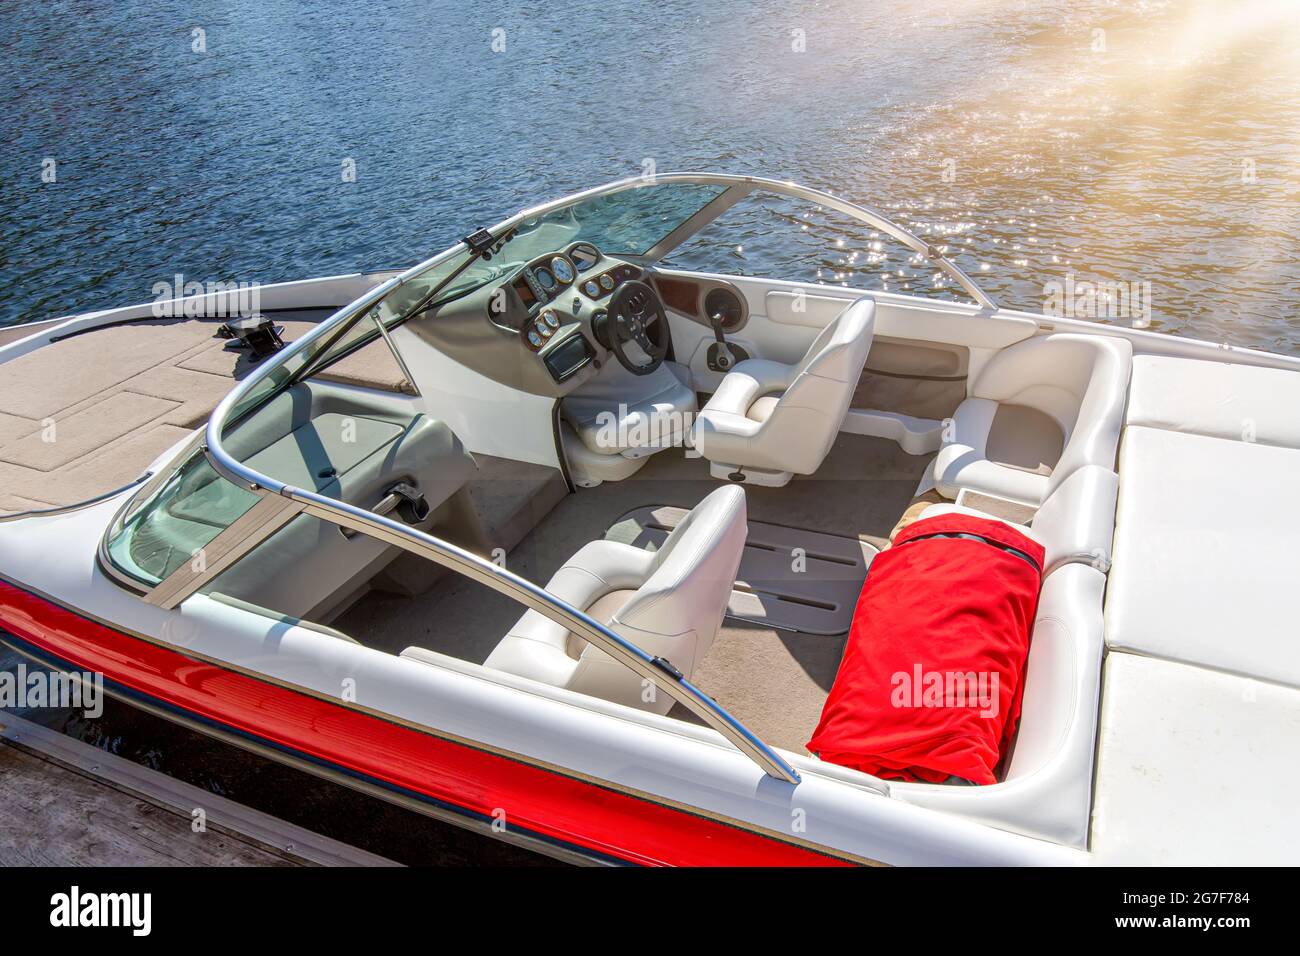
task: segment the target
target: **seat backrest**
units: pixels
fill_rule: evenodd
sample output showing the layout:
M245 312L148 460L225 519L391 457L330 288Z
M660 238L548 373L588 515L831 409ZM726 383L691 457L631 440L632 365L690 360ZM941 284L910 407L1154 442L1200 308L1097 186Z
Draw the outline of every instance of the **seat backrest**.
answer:
M693 631L697 638L692 660L673 660L674 665L688 675L710 647L724 614L738 570L747 532L747 513L744 489L731 484L711 492L676 526L656 554L649 577L613 618L612 627L653 653L646 635L677 636Z
M797 367L789 385L760 429L755 441L778 444L789 461L788 470L809 475L819 466L835 441L851 401L873 340L876 304L870 297L863 297L853 302L819 334Z
M875 301L869 297L862 297L849 305L828 325L820 332L796 367L796 377L809 374L855 386L863 368L873 337L875 317Z
M1034 337L1009 347L994 356L975 380L970 397L1002 403L1025 405L1049 415L1061 428L1065 437L1064 448L1050 478L1049 493L1077 468L1091 463L1113 470L1132 364L1132 345L1125 339L1101 335L1058 333Z

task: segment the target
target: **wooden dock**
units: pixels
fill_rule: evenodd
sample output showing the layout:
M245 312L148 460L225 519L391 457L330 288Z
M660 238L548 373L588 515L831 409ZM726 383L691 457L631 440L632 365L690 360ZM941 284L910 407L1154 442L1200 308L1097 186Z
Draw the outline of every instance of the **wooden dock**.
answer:
M392 861L268 815L8 713L0 712L0 865L143 866L394 866Z

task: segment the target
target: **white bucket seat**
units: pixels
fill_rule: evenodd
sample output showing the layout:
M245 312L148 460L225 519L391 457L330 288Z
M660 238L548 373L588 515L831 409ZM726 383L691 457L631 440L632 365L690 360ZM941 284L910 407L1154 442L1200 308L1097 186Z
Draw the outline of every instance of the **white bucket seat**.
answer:
M1132 349L1128 340L1098 335L1061 333L1035 337L1006 348L993 357L974 382L971 395L958 406L934 464L934 483L942 495L954 500L963 488L1036 506L1078 468L1094 465L1113 472L1132 363Z
M548 582L547 590L598 620L652 656L664 657L688 679L715 639L734 584L747 533L746 503L743 489L728 485L709 494L680 522L656 552L602 539L582 547ZM529 609L486 659L485 666L614 702L662 714L672 708L672 697L644 684L638 674L543 615Z
M698 417L694 438L696 449L710 461L712 474L723 479L739 472L751 483L778 486L786 484L794 474L813 474L831 448L843 422L871 346L874 331L875 303L869 296L854 301L819 334L801 360L792 365L759 359L741 361L723 380Z

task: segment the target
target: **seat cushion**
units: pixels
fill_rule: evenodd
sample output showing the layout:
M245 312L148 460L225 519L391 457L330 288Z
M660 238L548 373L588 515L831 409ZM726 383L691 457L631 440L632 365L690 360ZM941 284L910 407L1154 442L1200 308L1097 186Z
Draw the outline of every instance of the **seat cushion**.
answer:
M547 584L548 591L580 610L589 611L595 606L598 614L613 613L601 600L609 594L636 590L649 574L653 565L654 554L628 545L602 540L588 543L559 569ZM586 644L574 637L566 627L535 611L525 612L484 662L485 666L514 673L557 686L568 686L578 666L581 650Z
M597 384L568 396L561 401L561 414L589 450L598 454L634 457L681 444L689 432L698 403L686 369L676 363L666 362L650 376L633 376L611 363Z
M1300 686L1300 645L1295 626L1295 588L1300 575L1300 451L1130 425L1126 430L1120 460L1120 489L1114 551L1107 602L1107 640L1111 646Z
M969 398L962 402L953 416L948 435L935 460L934 473L936 487L946 498L955 499L963 488L1037 506L1047 494L1049 483L1048 475L1020 468L1006 466L989 458L987 443L1000 404L989 399Z
M1169 357L1142 355L1134 357L1132 380L1127 417L1128 424L1300 449L1300 371L1296 371Z
M853 302L819 334L800 361L793 366L760 359L741 361L723 380L698 417L694 437L695 448L712 463L715 476L723 468L747 474L747 480L763 480L779 485L789 480L792 474L812 474L819 468L839 432L873 340L875 301L865 296ZM758 472L770 473L760 479Z
M1025 676L1020 725L1002 783L982 788L893 784L890 795L899 800L978 819L991 825L1072 846L1086 848L1088 840L1103 650L1102 605L1105 578L1099 571L1081 564L1068 564L1047 575L1040 595Z
M1300 763L1295 758L1295 741L1300 738L1300 691L1188 665L1124 653L1107 656L1102 697L1091 851L1102 865L1292 865L1300 838L1300 814L1295 813L1296 795L1300 790Z
M746 413L748 417L758 422L764 422L771 416L779 401L779 395L766 395L755 400Z
M664 657L689 678L714 641L735 581L747 530L744 490L734 485L715 489L682 519L656 552L605 539L584 545L548 582L547 591L608 625L614 632L652 657ZM529 609L485 660L485 666L631 707L666 713L674 700L617 659L572 634L565 625Z

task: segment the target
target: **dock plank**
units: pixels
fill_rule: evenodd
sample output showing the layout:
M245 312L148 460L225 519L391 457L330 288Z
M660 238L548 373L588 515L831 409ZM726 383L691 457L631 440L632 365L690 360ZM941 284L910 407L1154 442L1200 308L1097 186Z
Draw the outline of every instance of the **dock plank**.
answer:
M8 713L0 712L0 865L294 866L327 865L392 866L394 862L271 816ZM191 824L196 809L203 810L205 827L197 833Z
M0 745L0 866L290 866L298 864L285 855L238 840L212 828L195 834L188 819L15 747Z

